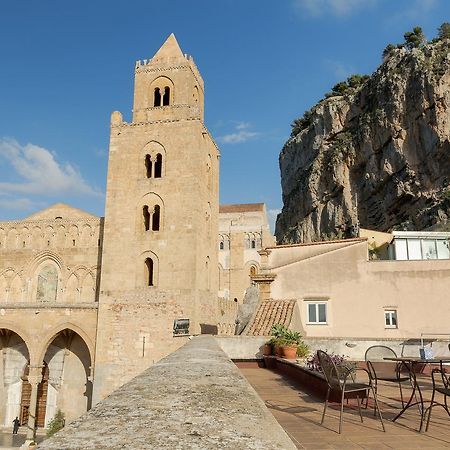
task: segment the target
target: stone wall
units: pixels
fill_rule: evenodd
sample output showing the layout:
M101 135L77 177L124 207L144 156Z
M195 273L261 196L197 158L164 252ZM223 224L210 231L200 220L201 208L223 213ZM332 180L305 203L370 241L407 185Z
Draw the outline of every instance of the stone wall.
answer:
M70 424L63 431L39 445L39 449L93 449L97 450L130 448L141 449L234 449L238 450L265 449L294 450L294 445L257 395L235 366L218 346L213 337L203 336L192 339L188 344L153 366L113 393L94 407L88 414Z

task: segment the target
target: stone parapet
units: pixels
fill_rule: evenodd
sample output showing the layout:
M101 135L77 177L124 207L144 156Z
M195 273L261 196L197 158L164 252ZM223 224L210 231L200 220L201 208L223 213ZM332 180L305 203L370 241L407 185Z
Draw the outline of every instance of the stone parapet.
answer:
M148 369L99 403L86 415L68 425L63 431L39 445L39 449L121 449L125 448L142 449L232 449L295 449L294 445L232 362L219 347L212 336L198 336L184 346Z

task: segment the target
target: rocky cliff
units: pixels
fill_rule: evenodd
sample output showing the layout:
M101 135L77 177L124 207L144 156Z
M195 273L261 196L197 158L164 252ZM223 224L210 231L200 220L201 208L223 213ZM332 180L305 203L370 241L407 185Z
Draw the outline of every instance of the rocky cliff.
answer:
M343 94L324 99L297 121L290 138L283 147L279 158L284 206L276 224L276 235L278 243L292 243L353 236L357 233L358 226L383 231L395 229L422 230L446 221L450 213L450 41L446 39L411 50L403 48L393 49L376 72L357 88L348 88Z

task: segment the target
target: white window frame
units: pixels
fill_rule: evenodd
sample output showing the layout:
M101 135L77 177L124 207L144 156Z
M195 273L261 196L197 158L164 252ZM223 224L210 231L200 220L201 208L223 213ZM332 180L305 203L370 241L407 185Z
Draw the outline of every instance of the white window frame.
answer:
M384 312L384 324L385 328L390 329L397 329L398 327L398 314L396 309L385 309ZM395 317L395 324L392 323L392 318ZM389 325L387 322L388 317L389 319Z
M309 325L328 325L329 321L329 316L328 318L329 313L328 302L327 300L323 300L317 299L318 300L311 299L307 299L309 300L305 300L306 312L306 324ZM310 321L309 310L309 306L311 305L315 305L316 315L316 321ZM319 318L319 305L325 305L325 321L320 323Z

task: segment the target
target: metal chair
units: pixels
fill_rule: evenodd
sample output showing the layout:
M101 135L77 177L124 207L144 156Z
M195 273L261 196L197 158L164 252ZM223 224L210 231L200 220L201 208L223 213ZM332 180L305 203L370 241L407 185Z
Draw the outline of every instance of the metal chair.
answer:
M401 363L389 362L383 359L386 358L396 358L397 356L394 350L389 347L380 345L376 345L368 348L365 354L365 359L371 379L374 381L374 387L375 393L378 393L378 380L393 383L398 383L401 397L402 407L404 407L404 402L401 382L410 381L409 376L401 374Z
M356 395L361 423L363 420L361 409L361 402L358 393L366 392L372 390L376 407L378 411L381 424L384 432L385 429L381 413L378 404L376 394L373 388L368 370L363 368L356 368L352 369L340 366L338 368L329 355L325 351L318 350L317 353L320 364L328 386L321 423L323 424L325 417L329 396L331 391L338 391L341 395L340 409L339 426L339 434L341 433L342 427L342 419L345 395L349 393L356 393ZM354 374L358 369L367 373L368 383L355 382L354 378Z
M450 397L450 376L443 367L442 362L440 363L440 369L434 369L432 372L433 392L432 393L431 403L429 407L428 416L425 431L428 431L429 424L432 410L433 406L442 406L450 417L450 412L449 407L447 401L447 397ZM435 401L435 396L436 392L443 394L444 398L444 404ZM438 373L441 379L441 383L437 383Z

